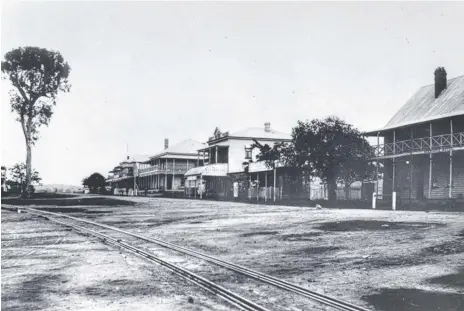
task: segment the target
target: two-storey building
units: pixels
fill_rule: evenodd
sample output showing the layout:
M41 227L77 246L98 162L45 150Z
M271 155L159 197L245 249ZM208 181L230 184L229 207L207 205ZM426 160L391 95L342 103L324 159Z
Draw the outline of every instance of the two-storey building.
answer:
M271 197L270 190L260 190L260 186L269 189L274 189L274 180L278 177L273 173L273 169L266 166L263 162L257 164L256 157L260 150L251 148L256 140L261 144L267 144L271 146L278 142L291 142L291 135L274 130L270 128L270 123L265 123L264 128L254 127L231 133L228 132L222 133L216 130L213 136L209 138L206 147L198 150L198 155L197 162L199 166L188 171L185 175L187 179L188 196L197 195L201 196L210 194L219 197L232 197L243 196L251 197L253 189L256 189L254 196L259 199L259 192L263 198Z
M394 190L400 199L413 201L427 199L462 199L464 195L464 75L448 80L446 70L441 67L435 70L435 83L421 87L404 105L383 128L369 132L365 135L378 137L373 160L383 164L384 176L384 194L392 194Z
M127 156L126 160L121 162L109 172L107 179L107 183L113 194L118 195L137 195L138 189L138 173L141 163L147 162L148 156L144 155L139 155L137 156Z
M138 172L138 182L139 194L153 194L158 193L183 194L185 183L184 174L190 169L195 167L201 163L197 159L197 150L203 148L205 144L191 139L187 139L169 148L169 140L165 138L165 143L164 150L152 156L144 162L140 164L140 168Z

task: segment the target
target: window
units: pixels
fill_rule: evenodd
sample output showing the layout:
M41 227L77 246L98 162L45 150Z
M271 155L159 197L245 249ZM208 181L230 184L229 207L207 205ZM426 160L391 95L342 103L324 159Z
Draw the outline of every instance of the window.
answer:
M252 157L252 149L249 147L245 147L245 159L251 159Z
M180 187L185 187L185 178L181 178L180 185Z

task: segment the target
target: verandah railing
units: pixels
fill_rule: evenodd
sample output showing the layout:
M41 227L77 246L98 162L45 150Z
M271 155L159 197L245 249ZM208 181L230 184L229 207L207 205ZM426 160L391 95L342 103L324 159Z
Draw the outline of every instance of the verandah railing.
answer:
M160 165L162 166L156 165L138 169L139 173L148 173L146 172L153 173L176 173L180 174L185 173L190 169L196 166L196 164L191 164L187 165L186 163L182 163L176 164L168 163L167 167L166 165Z
M428 137L416 138L384 144L374 146L374 157L382 157L418 152L425 152L445 149L447 150L454 147L464 147L464 131L459 133L447 134Z

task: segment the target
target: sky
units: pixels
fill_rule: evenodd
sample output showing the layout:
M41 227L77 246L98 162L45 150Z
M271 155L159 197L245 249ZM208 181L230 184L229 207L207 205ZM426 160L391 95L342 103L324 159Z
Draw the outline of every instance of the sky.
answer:
M436 67L445 66L449 78L464 75L464 42L460 36L464 25L464 2L384 2L340 3L314 2L33 2L3 2L1 10L1 55L20 46L35 46L60 51L73 70L70 74L71 92L59 95L50 126L41 128L41 138L32 151L32 165L40 173L45 184L57 183L79 185L84 177L96 171L104 175L129 154L155 154L163 149L164 138L169 138L171 145L189 138L205 142L217 125L223 131L234 131L249 127L258 127L269 121L273 129L290 133L297 121L336 115L362 130L372 130L384 126L394 114L419 87L433 83L433 73ZM11 86L7 80L2 80L2 165L10 166L25 159L25 143L21 128L10 108L8 93Z

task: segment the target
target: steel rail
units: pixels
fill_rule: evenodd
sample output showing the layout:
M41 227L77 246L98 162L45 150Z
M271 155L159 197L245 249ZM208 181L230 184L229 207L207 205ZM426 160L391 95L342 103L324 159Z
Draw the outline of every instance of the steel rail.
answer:
M111 226L84 219L79 218L63 214L29 208L25 207L24 209L66 218L71 219L114 231L118 232L144 240L194 257L199 258L244 275L288 291L311 299L323 304L345 311L371 311L363 307L352 304L330 296L313 291L293 283L285 281L243 266L231 263L197 251L158 239L149 237L134 233Z
M210 292L218 296L239 308L239 309L247 311L269 311L269 310L235 293L228 290L223 287L208 280L196 274L178 266L161 259L141 249L104 234L91 229L55 219L49 216L45 216L40 213L32 212L32 214L44 217L51 221L87 234L98 238L109 244L115 245L136 255L158 264L170 270L174 273Z

